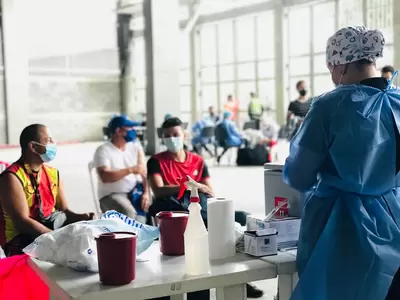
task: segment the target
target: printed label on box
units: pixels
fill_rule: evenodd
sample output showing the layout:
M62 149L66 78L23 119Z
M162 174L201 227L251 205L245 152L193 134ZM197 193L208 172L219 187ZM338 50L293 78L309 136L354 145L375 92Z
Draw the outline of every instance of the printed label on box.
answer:
M288 216L288 203L288 199L283 197L277 197L277 195L274 199L274 203L275 207L279 206L282 202L287 202L287 203L280 208L275 214L275 216L280 217L284 217Z

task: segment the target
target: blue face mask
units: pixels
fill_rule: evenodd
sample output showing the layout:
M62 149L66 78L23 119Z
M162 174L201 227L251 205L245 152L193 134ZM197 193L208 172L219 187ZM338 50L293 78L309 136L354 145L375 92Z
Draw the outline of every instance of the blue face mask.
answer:
M135 140L136 138L136 131L134 130L128 130L130 131L126 131L126 135L124 137L126 142L131 142Z
M39 154L41 158L44 163L47 163L53 160L56 156L57 151L57 147L56 144L52 143L44 145L40 143L35 143L46 148L46 152L43 154Z

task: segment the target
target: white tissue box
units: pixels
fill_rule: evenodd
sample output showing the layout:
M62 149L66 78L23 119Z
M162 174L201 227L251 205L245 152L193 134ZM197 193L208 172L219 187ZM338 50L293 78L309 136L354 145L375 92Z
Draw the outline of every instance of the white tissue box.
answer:
M246 231L244 234L245 253L249 255L255 256L257 257L268 256L277 254L277 233L276 229L272 228L266 228L268 229L253 231Z
M277 245L278 249L288 248L297 246L300 230L301 218L288 218L276 219L274 218L267 222L262 220L266 217L261 217L250 215L252 216L247 216L247 221L246 225L247 227L247 231L263 230L269 228L274 228L278 231L277 240Z

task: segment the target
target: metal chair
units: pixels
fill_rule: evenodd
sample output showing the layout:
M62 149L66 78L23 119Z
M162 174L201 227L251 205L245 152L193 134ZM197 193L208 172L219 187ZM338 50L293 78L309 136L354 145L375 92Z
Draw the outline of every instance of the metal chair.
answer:
M255 129L253 130L257 129L256 122L254 121L248 121L244 123L243 130L251 129Z
M98 197L97 189L98 187L98 180L96 170L96 168L93 162L89 162L88 166L89 176L92 192L94 203L97 214L102 214Z
M223 156L227 153L229 149L234 148L234 147L227 145L226 141L228 140L228 133L225 127L222 123L218 124L215 128L215 156L217 159L217 163L219 164L222 157ZM219 155L218 154L218 147L222 147L223 148L223 152ZM229 157L229 165L231 159Z
M200 134L201 140L200 138L201 142L198 144L200 147L201 148L197 150L200 152L202 148L206 150L213 158L214 154L207 146L207 145L212 144L214 144L215 147L215 142L213 141L215 138L215 127L213 126L207 126L202 129ZM207 140L207 142L203 144L203 140ZM196 145L194 145L196 151Z
M8 168L10 164L6 162L0 161L0 173L1 173Z

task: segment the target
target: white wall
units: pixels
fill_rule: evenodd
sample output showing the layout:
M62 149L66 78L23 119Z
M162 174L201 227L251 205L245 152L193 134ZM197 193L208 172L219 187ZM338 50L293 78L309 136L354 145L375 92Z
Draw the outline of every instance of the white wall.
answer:
M28 33L29 58L39 58L93 51L101 49L111 49L115 48L116 42L116 0L33 0L25 2L28 13L28 17L26 29Z

